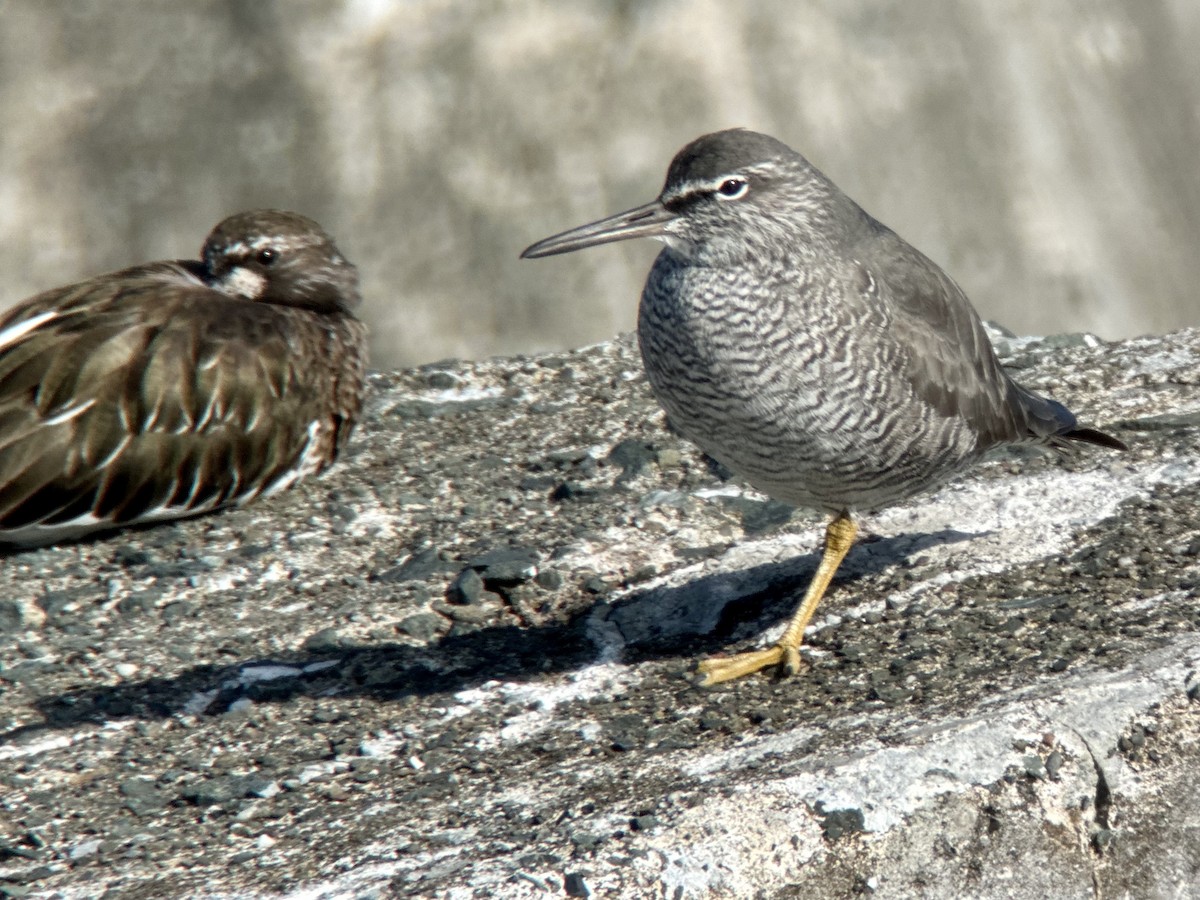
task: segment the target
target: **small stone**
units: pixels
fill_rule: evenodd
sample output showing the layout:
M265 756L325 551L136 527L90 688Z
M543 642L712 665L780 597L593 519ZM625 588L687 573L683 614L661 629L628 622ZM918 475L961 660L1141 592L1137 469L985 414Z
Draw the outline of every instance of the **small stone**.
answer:
M377 767L355 767L353 773L353 779L359 783L369 783L378 779L381 773Z
M865 820L862 810L858 809L841 809L824 812L823 825L824 834L827 840L834 841L847 834L865 831Z
M398 631L420 641L427 642L435 638L443 631L448 630L448 624L445 619L434 613L423 612L408 616L399 622L396 627Z
M775 500L761 501L747 500L743 498L740 508L742 519L743 529L749 536L763 533L787 523L792 517L795 511L793 506Z
M333 627L326 627L311 635L304 641L303 646L306 651L317 653L325 653L343 649L344 641L337 629Z
M268 799L280 793L282 789L276 781L261 777L251 776L246 779L245 788L247 796L251 796L263 799Z
M479 602L485 589L483 580L479 573L473 568L464 568L447 589L447 599L453 602L463 604L473 604Z
M13 858L18 859L35 860L39 858L39 854L34 850L13 844L0 840L0 862L6 861Z
M582 448L571 448L552 451L545 456L551 462L560 466L578 464L583 462L589 458L589 454L587 450Z
M35 601L49 619L54 620L69 616L79 608L79 598L72 591L48 591Z
M519 489L526 491L543 493L549 491L555 487L558 482L557 478L552 475L530 475L521 479L518 484Z
M120 614L126 616L136 616L152 612L163 595L163 591L153 589L132 593L122 598L117 605L117 609Z
M588 851L595 850L599 845L603 843L604 838L593 833L580 831L570 834L570 842L578 849L584 851Z
M484 583L490 588L517 585L533 579L538 571L537 565L539 557L535 550L519 547L510 547L492 551L470 559L466 564L478 572Z
M645 814L634 817L631 821L630 824L632 830L646 832L660 825L657 817L651 814Z
M658 466L663 469L678 467L682 461L682 454L678 449L672 448L665 448L658 451L656 457L656 461Z
M630 480L643 472L656 457L654 450L646 442L634 439L626 439L615 445L610 451L607 457L607 462L620 467L622 471L617 480L621 482Z
M583 874L576 872L564 873L564 892L570 897L585 898L590 897L591 892L586 883Z
M71 860L76 862L95 855L99 852L102 842L97 839L83 842L72 847L68 851L68 856Z
M564 481L554 488L551 494L551 499L555 501L582 500L596 496L598 492L594 489L573 481Z
M1060 771L1065 760L1063 754L1059 751L1055 750L1048 755L1045 761L1045 769L1051 779L1057 780Z
M648 510L658 508L688 509L694 506L695 501L688 495L681 491L655 489L644 495L638 502L640 508Z
M1027 776L1034 779L1040 780L1045 778L1047 774L1047 770L1043 761L1039 756L1034 755L1024 756L1023 763L1024 769Z
M438 575L450 574L456 566L443 558L437 549L427 549L414 553L400 565L373 576L372 580L383 583L401 583L411 581L426 581Z
M267 792L265 779L255 776L243 776L229 775L210 778L184 786L177 794L180 798L197 806L225 805L233 801L262 794Z
M557 590L561 588L564 583L563 575L558 570L552 569L541 569L535 577L535 582L538 586L548 590Z
M120 792L125 798L125 807L139 817L143 817L155 814L167 806L167 799L152 780L141 778L132 778L124 781L120 784Z
M131 545L123 545L116 548L113 554L114 562L122 566L128 567L144 565L154 561L154 556L144 548Z
M651 564L647 564L638 568L627 577L626 583L632 585L651 580L658 575L658 571L657 567Z
M24 623L24 617L21 605L16 601L5 599L0 601L0 633L11 633L20 629Z
M196 612L196 605L188 601L176 601L164 607L161 614L164 624L174 627L188 619L193 618Z

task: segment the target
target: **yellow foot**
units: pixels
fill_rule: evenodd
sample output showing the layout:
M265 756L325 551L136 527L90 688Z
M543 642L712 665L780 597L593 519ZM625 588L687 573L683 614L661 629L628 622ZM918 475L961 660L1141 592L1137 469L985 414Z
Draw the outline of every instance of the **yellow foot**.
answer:
M697 669L702 678L699 684L705 687L736 679L772 666L779 666L782 673L789 676L797 673L801 667L801 661L797 647L777 644L770 648L742 653L729 657L710 658L700 661Z

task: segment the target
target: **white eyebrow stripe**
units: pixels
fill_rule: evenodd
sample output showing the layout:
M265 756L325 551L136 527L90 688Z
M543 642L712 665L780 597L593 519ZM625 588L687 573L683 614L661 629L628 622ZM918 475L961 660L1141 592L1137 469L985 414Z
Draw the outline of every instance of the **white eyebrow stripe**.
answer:
M739 179L748 181L754 176L760 176L770 171L770 161L764 161L726 172L706 181L694 180L686 182L669 194L665 194L662 198L663 203L677 202L682 199L695 195L715 192L728 179Z
M58 317L59 313L54 310L48 310L23 321L14 324L0 332L0 351L8 346L17 342L28 333L34 330L44 323L54 318Z
M263 249L270 248L275 249L283 253L290 253L319 243L320 241L302 236L294 237L283 237L276 235L258 235L249 240L240 240L223 247L222 254L229 257L245 257L254 254Z
M711 184L707 182L693 181L683 183L670 193L666 199L676 199L691 195L708 192L715 189L715 184Z
M737 171L724 174L710 181L689 181L662 198L664 203L677 202L694 196L705 195L713 193L727 180L734 179L748 181L748 176L742 171Z

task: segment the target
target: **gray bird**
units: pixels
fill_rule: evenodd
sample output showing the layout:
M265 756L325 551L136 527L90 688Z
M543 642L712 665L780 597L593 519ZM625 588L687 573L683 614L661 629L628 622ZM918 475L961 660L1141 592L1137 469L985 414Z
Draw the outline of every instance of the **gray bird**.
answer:
M361 407L365 384L366 331L352 312L359 303L357 272L316 222L295 213L260 209L226 218L208 236L200 260L160 261L130 268L45 292L0 315L0 545L27 546L57 542L116 527L193 515L267 496L327 467L346 443Z
M740 129L700 136L674 156L659 198L645 205L545 239L524 250L522 257L543 257L619 240L649 236L666 244L649 273L639 307L638 340L650 385L674 428L726 467L774 499L831 513L822 559L808 590L780 640L770 648L700 662L703 684L718 684L774 665L794 674L805 627L857 533L854 515L890 506L943 483L997 445L1032 441L1060 450L1075 440L1125 450L1122 441L1078 423L1065 406L1016 385L1002 369L975 310L957 284L934 263L864 211L802 156L772 137Z

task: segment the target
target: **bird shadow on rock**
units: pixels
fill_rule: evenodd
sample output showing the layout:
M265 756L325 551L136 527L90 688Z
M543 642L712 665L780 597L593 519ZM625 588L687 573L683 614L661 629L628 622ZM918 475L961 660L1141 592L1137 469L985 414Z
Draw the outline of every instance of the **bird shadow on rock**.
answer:
M741 632L756 633L790 616L811 579L820 560L819 552L729 572L717 572L677 585L654 587L628 596L597 613L616 628L622 640L634 652L625 654L628 659L647 659L687 652L709 652L722 647ZM832 582L829 597L836 604L839 588L908 561L921 552L937 546L971 540L976 534L947 529L938 532L869 539L852 549Z
M318 650L304 649L227 665L199 664L175 676L84 688L44 697L35 702L44 720L0 733L0 746L27 739L43 731L124 719L158 720L180 714L219 715L247 703L284 703L300 697L367 697L384 703L414 696L448 695L492 681L521 681L582 668L597 660L597 623L615 624L625 645L622 655L626 661L660 660L720 650L739 626L750 622L755 632L788 615L819 561L816 553L739 570L706 575L676 586L655 586L582 611L566 621L527 627L504 625L450 634L427 646L401 644L347 645ZM868 541L853 550L835 583L853 582L898 564L931 547L968 540L975 535L948 530L930 534L911 534Z

